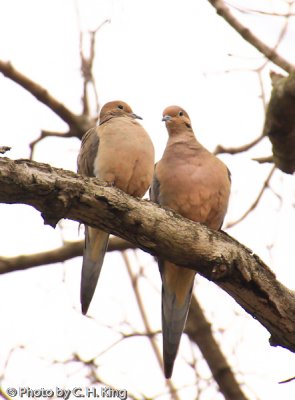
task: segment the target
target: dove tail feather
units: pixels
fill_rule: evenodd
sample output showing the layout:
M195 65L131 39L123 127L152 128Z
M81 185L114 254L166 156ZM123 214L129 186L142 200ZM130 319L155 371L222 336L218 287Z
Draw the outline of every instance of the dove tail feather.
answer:
M176 295L168 290L167 291L163 284L162 289L162 321L163 343L163 350L164 370L165 376L167 379L171 378L174 364L177 355L182 333L184 329L188 313L192 292L193 285L187 295L183 304L179 305L177 304Z
M81 284L80 297L82 312L85 315L87 312L96 288L97 283L101 270L108 244L109 234L103 231L85 226L85 246L84 251L81 278Z

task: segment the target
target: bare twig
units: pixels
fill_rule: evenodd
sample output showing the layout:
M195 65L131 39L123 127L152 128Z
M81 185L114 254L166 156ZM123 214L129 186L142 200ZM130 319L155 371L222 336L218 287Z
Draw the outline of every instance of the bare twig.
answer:
M273 155L265 157L252 158L252 160L262 164L265 163L272 163L274 162Z
M234 155L235 154L247 151L251 148L255 146L257 144L262 140L264 136L261 134L260 136L251 142L249 143L236 148L232 147L227 148L220 145L217 146L214 152L215 155L225 153Z
M243 8L239 6L233 4L227 1L226 0L226 4L231 7L244 14L256 14L274 17L272 16L287 18L294 17L295 15L295 13L289 11L286 13L280 13L261 10L257 10L248 8ZM289 5L292 5L292 3L289 3Z
M261 93L259 97L261 98L262 103L264 111L265 114L267 109L267 104L266 95L264 87L264 82L262 78L262 68L260 68L256 70L258 76L258 80L261 91ZM263 137L263 133L262 135L261 139Z
M96 29L87 32L90 36L89 52L89 56L86 56L83 47L83 40L86 34L82 32L80 25L80 17L78 4L76 2L76 11L79 28L79 38L80 42L79 46L80 48L81 70L82 75L83 79L83 96L82 94L83 114L86 115L90 115L89 99L87 87L91 84L95 99L96 111L97 115L99 112L99 103L95 80L93 72L93 65L95 57L95 47L96 35L99 30L106 24L111 22L111 20L107 19L100 23Z
M251 142L242 146L234 148L226 148L219 144L215 149L214 154L219 154L224 153L231 154L235 154L247 151L259 143L264 137L264 131L260 136ZM258 73L258 77L261 90L261 97L264 109L265 112L267 107L264 88L262 79L261 72L265 67L269 61L269 59L266 59L266 61L254 71ZM287 31L289 20L286 16L286 18L281 31L279 35L276 43L272 50L275 52L277 50ZM289 9L291 8L291 4L289 4Z
M288 383L294 380L295 380L295 376L291 378L288 378L288 379L278 382L280 384Z
M289 73L295 69L295 66L281 56L273 49L268 46L252 33L248 28L238 21L227 6L223 0L208 0L211 5L216 9L217 13L227 21L230 26L234 29L248 42L252 45L267 58L275 64L281 68Z
M273 46L272 51L275 52L277 51L287 31L289 23L289 18L287 15L284 19L284 23L282 27L281 31L278 37L276 44ZM263 65L259 68L260 71L268 64L269 60L268 58L267 58ZM290 2L289 4L289 12L290 12L292 8L292 4Z
M249 208L240 218L235 221L231 222L228 223L225 228L227 229L231 228L242 221L243 220L256 208L264 192L269 185L270 180L276 168L277 167L273 166L262 187L257 197L253 203Z
M93 72L93 66L95 55L95 49L96 35L99 30L107 23L111 23L111 19L106 19L94 30L89 32L91 40L90 43L90 55L87 61L81 54L81 60L82 60L86 61L86 64L90 73L91 74L85 75L84 76L85 81L84 82L84 92L86 95L86 87L88 83L91 83L95 98L96 104L96 111L98 115L100 107L97 90L94 76L92 70ZM88 80L86 79L87 75L90 79Z
M32 160L33 158L35 147L37 144L45 138L48 137L54 137L63 138L76 137L77 135L77 133L73 131L70 130L70 131L64 133L42 130L40 136L29 144L30 150L30 159Z

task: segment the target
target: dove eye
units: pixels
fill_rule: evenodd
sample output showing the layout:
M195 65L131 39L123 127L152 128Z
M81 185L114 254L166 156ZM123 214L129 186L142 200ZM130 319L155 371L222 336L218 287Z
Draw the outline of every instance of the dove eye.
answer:
M179 111L179 116L183 116L183 111Z
M119 104L121 105L118 105L118 108L122 110L123 110L124 106L123 108L123 105Z

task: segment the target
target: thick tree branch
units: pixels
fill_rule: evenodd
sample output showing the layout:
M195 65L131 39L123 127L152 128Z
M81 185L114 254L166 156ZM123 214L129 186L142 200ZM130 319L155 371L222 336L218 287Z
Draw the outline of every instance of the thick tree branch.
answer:
M67 218L99 228L128 240L143 250L186 267L194 269L229 293L246 311L257 319L271 334L271 344L283 346L295 353L295 294L279 282L271 270L250 250L226 234L213 231L200 224L185 219L170 210L165 210L150 202L133 198L119 190L95 179L79 176L72 172L54 168L48 165L25 160L12 160L0 157L0 203L21 203L31 205L41 212L46 224L54 226L62 218Z
M273 49L264 43L248 29L248 28L238 21L224 2L223 0L208 0L211 5L216 9L217 13L227 21L230 26L234 29L247 41L252 45L269 60L284 70L289 73L295 69L295 66L289 62L281 56Z

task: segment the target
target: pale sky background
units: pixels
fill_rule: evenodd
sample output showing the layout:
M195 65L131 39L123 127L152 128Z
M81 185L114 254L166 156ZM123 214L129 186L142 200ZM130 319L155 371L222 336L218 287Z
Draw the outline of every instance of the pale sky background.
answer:
M100 104L118 98L129 103L135 112L143 117L143 124L151 135L159 160L165 146L167 134L161 119L163 109L170 104L180 105L190 114L197 138L211 151L218 145L238 146L253 140L260 134L264 119L258 75L252 71L262 65L264 59L218 16L206 0L99 0L79 0L78 5L82 31L94 29L107 18L112 19L97 34L94 70ZM43 388L89 386L85 371L74 363L62 364L75 352L86 360L102 352L121 337L116 331L131 332L126 319L139 331L143 329L128 276L120 253L112 253L107 256L89 314L93 319L83 317L80 313L79 294L81 258L77 258L60 265L53 265L2 275L0 279L0 375L3 370L10 350L18 345L26 347L13 352L5 371L3 386L28 386L34 389ZM82 81L80 71L78 20L74 1L0 0L0 59L10 61L20 71L45 87L54 96L74 112L80 113ZM295 355L284 349L270 347L268 343L269 334L261 325L245 313L232 299L213 284L198 277L195 289L225 354L241 382L245 382L248 399L290 400L295 398L295 381L284 385L278 385L278 381L295 376ZM228 232L259 255L277 275L278 279L291 289L295 289L294 256L294 235L290 233L295 224L294 203L294 177L276 171L271 183L271 190L267 190L257 208L247 218ZM29 157L29 143L38 137L41 129L63 131L66 125L19 86L0 75L1 144L13 147L7 156L14 159ZM162 374L147 339L126 339L99 358L98 376L103 380L119 389L128 389L139 398L141 393L161 399L169 399ZM27 206L0 205L1 229L0 255L29 254L61 246L63 240L78 240L77 223L63 220L56 230L44 225L39 212ZM270 155L271 146L266 139L251 151L234 156L220 156L232 171L232 193L227 222L235 220L252 204L272 166L251 162L251 157ZM148 279L140 279L145 308L153 329L160 329L160 279L156 265L149 255L139 251L129 254L135 271L139 260ZM47 138L36 146L35 160L75 171L80 142L76 139ZM186 367L186 360L192 360L192 348L184 335L174 369L173 384L182 388L182 399L195 399L194 373ZM238 18L270 46L274 45L284 22L282 18L235 12ZM286 13L285 1L232 0L229 4ZM280 53L294 64L294 19L291 19L288 31L279 49ZM279 68L269 65L262 71L267 99L271 89L268 72ZM218 399L213 388L206 388L202 400ZM205 377L210 375L204 361L199 361L200 374Z

